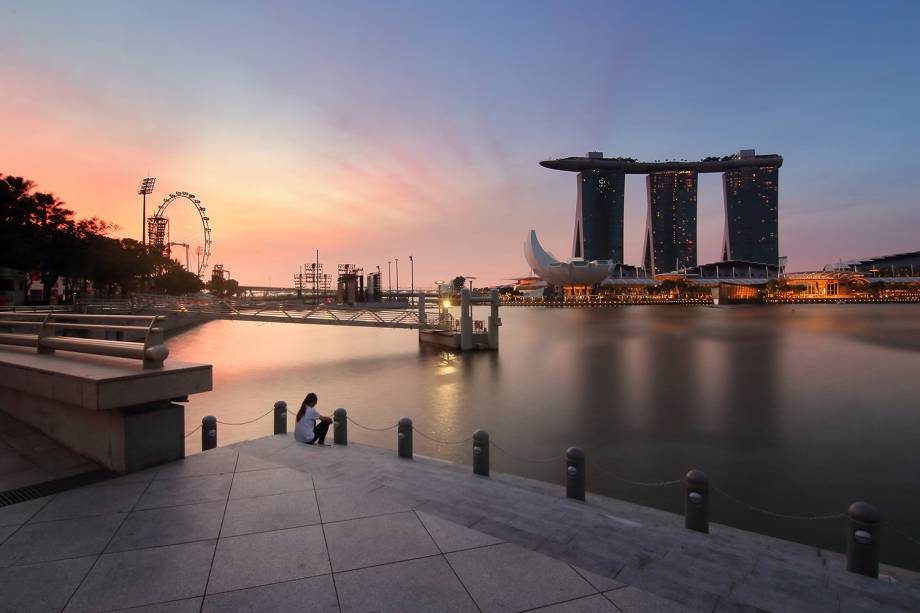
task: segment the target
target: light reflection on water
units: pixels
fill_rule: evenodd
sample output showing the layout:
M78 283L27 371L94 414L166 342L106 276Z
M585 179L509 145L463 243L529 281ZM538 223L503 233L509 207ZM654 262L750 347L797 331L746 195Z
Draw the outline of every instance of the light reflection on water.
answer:
M418 345L415 331L218 321L173 337L169 343L173 359L214 363L214 392L191 397L186 418L189 431L208 413L227 421L244 421L266 411L281 398L295 411L306 392L317 391L324 415L341 405L360 423L379 428L410 415L417 428L440 439L460 440L479 427L489 431L494 441L522 456L538 458L558 454L571 444L587 451L589 490L681 512L681 487L651 489L623 484L591 468L594 463L632 479L655 481L678 478L694 466L706 470L714 484L751 503L782 513L821 514L840 512L853 500L868 500L880 505L884 519L920 537L920 477L915 450L920 431L917 405L920 388L920 307L913 305L799 305L708 308L661 306L584 310L503 308L500 351L453 355ZM843 547L844 526L839 522L796 522L767 519L713 497L715 520L835 549ZM561 483L562 465L521 463L494 450L493 469ZM920 569L920 550L887 532L882 558ZM270 434L272 421L267 417L251 425L219 428L220 444ZM416 436L416 452L469 464L470 446L439 446ZM395 449L395 432L370 432L351 426L351 440ZM189 438L189 453L201 448L198 435Z

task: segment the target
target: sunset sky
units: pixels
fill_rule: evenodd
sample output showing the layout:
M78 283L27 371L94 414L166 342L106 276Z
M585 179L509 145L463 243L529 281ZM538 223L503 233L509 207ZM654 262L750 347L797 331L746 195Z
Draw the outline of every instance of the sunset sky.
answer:
M409 285L409 255L414 254L416 286L460 274L477 277L480 285L527 272L521 245L531 227L557 256L570 255L574 214L576 175L540 168L539 160L596 151L645 159L694 159L752 148L786 158L780 173L780 250L793 270L811 269L833 261L920 249L920 188L917 181L920 95L920 2L672 2L268 2L60 2L0 0L0 173L29 177L83 216L100 216L121 226L116 235L140 238L141 203L135 186L147 173L159 179L147 213L172 190L195 192L210 213L214 241L212 263L222 263L243 285L289 285L300 264L312 260L317 248L326 267L348 262L369 269L400 258L400 285ZM700 262L718 260L723 224L720 175L703 175L699 195ZM627 177L626 263L639 263L645 217L644 176ZM174 241L202 243L191 207L171 213Z

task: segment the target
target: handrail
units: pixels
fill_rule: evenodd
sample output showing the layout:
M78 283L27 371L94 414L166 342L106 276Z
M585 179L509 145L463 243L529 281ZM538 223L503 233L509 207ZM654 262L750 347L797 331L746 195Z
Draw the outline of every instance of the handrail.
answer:
M164 342L162 328L155 326L167 318L159 315L93 315L66 313L0 313L0 329L6 328L14 331L0 333L0 345L34 347L42 354L49 354L58 350L143 360L144 369L162 368L169 351ZM138 340L116 340L63 336L58 333L62 330L108 331L119 333L128 332L144 335ZM19 332L17 328L34 328L33 332ZM114 322L129 322L142 325L130 325ZM24 320L23 316L31 316L32 320Z
M39 313L52 312L61 313L73 311L73 305L31 305L27 306L21 305L16 305L8 306L0 306L0 313L34 314Z

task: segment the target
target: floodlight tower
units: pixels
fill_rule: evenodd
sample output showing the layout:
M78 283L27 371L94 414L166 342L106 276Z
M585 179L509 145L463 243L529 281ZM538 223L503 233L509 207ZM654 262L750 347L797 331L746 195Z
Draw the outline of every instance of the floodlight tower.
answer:
M146 236L145 231L147 222L146 213L146 195L151 194L153 191L156 179L155 177L147 177L140 182L137 194L142 195L143 203L142 232L142 245L146 245Z

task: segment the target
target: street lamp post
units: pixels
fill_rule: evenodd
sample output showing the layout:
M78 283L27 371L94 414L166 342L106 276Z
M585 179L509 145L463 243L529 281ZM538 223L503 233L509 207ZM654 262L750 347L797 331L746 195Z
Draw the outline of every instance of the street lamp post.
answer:
M398 258L395 258L396 280L396 297L398 301L399 295L399 288L398 267Z
M389 298L392 299L392 261L388 261L388 290Z
M410 261L410 299L412 302L412 304L415 304L414 295L414 259L411 253L409 257Z

